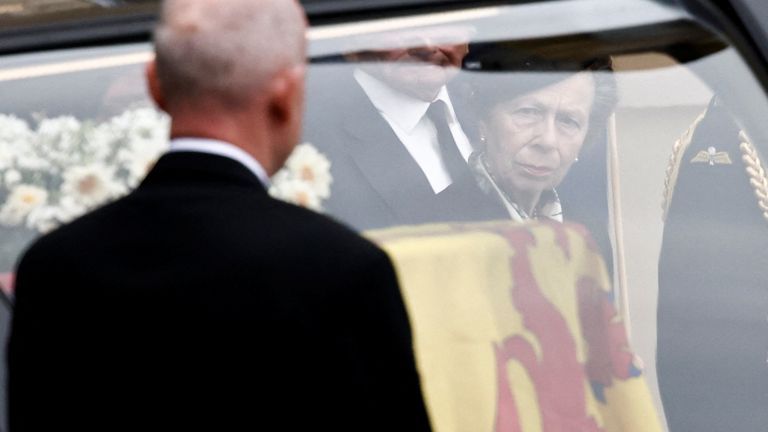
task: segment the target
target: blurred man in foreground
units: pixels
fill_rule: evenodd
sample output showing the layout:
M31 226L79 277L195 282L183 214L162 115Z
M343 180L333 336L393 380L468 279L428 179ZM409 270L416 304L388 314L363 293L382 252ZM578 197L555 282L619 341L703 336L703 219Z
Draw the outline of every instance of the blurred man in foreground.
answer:
M9 401L11 430L209 430L429 430L412 351L410 329L392 268L384 253L345 228L311 212L269 198L265 187L295 146L301 129L305 59L305 19L295 0L229 0L167 0L156 36L156 60L146 68L150 90L157 104L171 116L171 146L134 193L40 239L25 255L18 268L16 309L9 349Z

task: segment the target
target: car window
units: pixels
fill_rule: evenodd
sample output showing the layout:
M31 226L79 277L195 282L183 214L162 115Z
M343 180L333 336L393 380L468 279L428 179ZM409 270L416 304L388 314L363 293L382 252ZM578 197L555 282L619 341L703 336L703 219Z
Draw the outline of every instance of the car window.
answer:
M765 313L761 248L752 246L765 230L761 152L766 96L737 51L727 40L681 10L648 1L560 1L480 8L313 28L304 145L316 153L313 166L324 176L311 176L300 194L296 185L281 192L289 199L306 203L368 233L394 256L414 324L416 349L430 411L440 430L555 430L568 408L575 417L567 430L659 430L669 422L670 430L706 430L714 424L745 430L760 430L766 368ZM588 234L587 247L602 263L559 256L559 238L576 236L569 229ZM455 172L441 140L454 141L471 173ZM449 133L432 116L434 100L442 100ZM740 351L746 354L736 367L721 366ZM592 295L585 294L584 280L599 281ZM526 230L536 247L521 240L516 229ZM525 261L496 262L504 252ZM566 389L571 378L588 387ZM744 395L731 401L721 395L737 393ZM519 222L506 232L502 221ZM592 271L575 270L587 261Z
M6 60L0 74L0 85L4 96L0 102L2 186L3 204L0 214L3 236L2 270L7 272L12 269L19 254L34 238L87 211L126 193L137 184L167 143L167 119L155 110L148 99L143 82L143 65L149 57L147 45L142 44L134 46L99 48L21 55Z
M682 10L648 0L579 0L468 7L437 13L410 10L408 15L311 27L304 136L284 168L273 177L270 194L326 214L363 233L387 250L397 269L412 324L416 357L433 426L437 431L566 430L622 431L764 429L768 343L764 338L768 305L763 280L767 263L760 245L768 222L768 182L764 171L766 95L741 55L727 39ZM133 190L167 146L169 119L150 104L143 80L143 69L152 52L148 42L106 45L0 56L0 285L12 297L13 268L20 254L37 237ZM13 12L0 3L0 16Z

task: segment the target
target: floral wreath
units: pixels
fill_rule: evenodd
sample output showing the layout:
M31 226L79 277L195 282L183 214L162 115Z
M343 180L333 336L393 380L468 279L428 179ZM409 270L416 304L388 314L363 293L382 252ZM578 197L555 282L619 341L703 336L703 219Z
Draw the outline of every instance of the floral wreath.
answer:
M0 226L8 228L22 227L37 233L45 233L91 210L126 194L138 185L159 157L168 147L169 117L151 108L139 108L124 112L103 122L81 121L71 116L39 119L34 129L26 121L15 116L0 114ZM298 145L281 170L273 176L269 191L274 197L318 211L322 211L322 202L330 196L331 177L329 160L308 142Z

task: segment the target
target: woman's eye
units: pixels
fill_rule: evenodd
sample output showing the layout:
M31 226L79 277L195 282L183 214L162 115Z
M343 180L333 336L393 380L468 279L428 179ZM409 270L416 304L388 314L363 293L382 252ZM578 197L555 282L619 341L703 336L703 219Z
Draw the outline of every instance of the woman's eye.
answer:
M522 107L517 109L516 109L514 113L519 115L528 116L535 117L533 116L538 116L541 114L541 110L535 107Z
M559 116L558 121L562 126L570 130L576 131L581 130L583 124L579 120L571 116Z
M511 117L518 126L529 126L534 124L538 122L542 118L543 114L542 110L538 108L534 107L522 107L514 109L511 113Z

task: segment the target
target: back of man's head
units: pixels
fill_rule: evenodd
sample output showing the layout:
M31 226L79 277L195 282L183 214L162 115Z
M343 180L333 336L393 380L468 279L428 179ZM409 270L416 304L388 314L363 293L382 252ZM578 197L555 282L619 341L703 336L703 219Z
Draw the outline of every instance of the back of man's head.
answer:
M166 107L172 109L176 106L214 101L225 107L235 109L248 102L247 98L267 84L275 73L304 62L305 56L305 21L302 10L295 0L165 0L162 8L161 21L155 32L157 75Z

